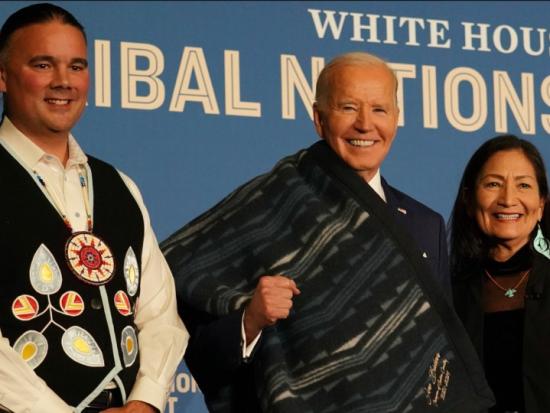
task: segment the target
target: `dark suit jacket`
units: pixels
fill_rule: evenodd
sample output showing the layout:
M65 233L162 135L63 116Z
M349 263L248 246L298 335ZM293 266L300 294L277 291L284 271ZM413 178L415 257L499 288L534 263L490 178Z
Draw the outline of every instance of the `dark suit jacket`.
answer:
M185 360L191 372L199 384L208 406L209 396L218 394L222 384L232 383L237 396L232 398L232 411L236 413L250 413L261 412L257 399L251 365L254 361L253 355L249 360L242 360L241 326L242 310L218 319L188 307L184 303L178 302L180 314L191 336L185 355ZM387 200L388 207L394 211L395 219L403 226L403 231L409 234L412 242L417 244L419 255L423 257L434 276L434 281L439 282L450 301L450 286L445 225L442 217L437 213L412 198L392 187L382 179L382 183ZM261 346L261 338L256 347Z
M388 205L395 215L396 220L413 239L419 249L420 254L426 261L431 270L434 277L440 284L450 302L451 294L451 289L446 236L446 229L444 221L441 215L402 192L392 187L382 177L382 184Z

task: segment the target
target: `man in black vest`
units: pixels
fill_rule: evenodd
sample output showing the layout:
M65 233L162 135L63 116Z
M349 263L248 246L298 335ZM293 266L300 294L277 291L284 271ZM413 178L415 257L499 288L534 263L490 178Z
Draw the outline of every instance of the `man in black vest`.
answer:
M86 39L83 27L68 11L50 4L35 4L19 10L7 19L0 31L0 90L3 94L4 110L0 131L0 185L3 195L0 211L0 259L4 264L0 272L0 408L16 412L163 412L172 378L183 354L188 338L187 332L177 315L173 282L169 270L159 249L138 189L132 181L113 167L84 153L70 133L85 107L89 82Z

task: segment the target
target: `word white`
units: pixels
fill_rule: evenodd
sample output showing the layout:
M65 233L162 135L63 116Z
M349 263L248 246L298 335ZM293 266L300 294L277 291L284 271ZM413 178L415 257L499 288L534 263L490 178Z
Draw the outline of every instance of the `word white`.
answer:
M350 41L358 42L379 43L395 45L401 42L408 46L419 46L423 45L430 48L452 48L452 40L449 36L450 28L450 22L446 20L412 17L356 13L340 11L336 17L336 10L307 9L311 16L316 33L319 39L330 37L335 40L339 40L343 33L348 33ZM502 24L494 27L485 23L461 22L462 28L462 49L471 51L490 52L494 50L503 54L510 54L520 49L528 55L533 56L550 55L550 35L546 28L519 27L519 30L509 25Z
M475 69L468 67L457 67L442 76L436 66L401 63L390 63L398 79L399 126L404 126L406 122L405 98L410 79L417 79L419 70L422 90L421 96L413 94L406 100L422 108L422 124L424 128L438 128L440 123L439 102L442 96L445 117L448 123L457 130L465 132L474 132L486 126L490 108L493 112L495 132L508 133L509 111L523 134L536 134L538 121L545 131L550 134L550 114L541 114L537 117L536 99L537 93L546 105L550 107L550 76L546 77L536 86L533 73L521 73L520 79L511 79L506 71L494 69L490 83ZM165 82L160 78L164 68L164 55L158 47L150 44L121 42L121 108L155 111L165 103ZM185 47L182 56L169 105L169 111L183 112L187 101L201 104L205 114L219 115L220 111L210 72L203 49L198 47ZM309 70L304 71L296 56L283 53L280 57L281 89L281 115L283 119L296 119L297 96L311 120L317 78L325 63L323 57L311 57ZM240 65L239 52L234 50L224 50L225 114L235 116L262 117L261 103L241 100ZM95 40L95 105L101 107L111 107L111 66L110 41ZM442 94L440 88L438 77L443 78ZM471 108L467 114L460 111L463 107ZM137 59L142 59L142 68L138 69ZM519 91L513 84L520 82ZM464 88L469 88L471 93L464 93ZM488 91L492 89L492 97Z

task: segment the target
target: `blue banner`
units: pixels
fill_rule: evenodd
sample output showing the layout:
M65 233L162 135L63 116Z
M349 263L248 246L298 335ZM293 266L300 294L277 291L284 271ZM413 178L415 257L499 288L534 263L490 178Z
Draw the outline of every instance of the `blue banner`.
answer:
M332 1L314 2L178 2L166 1L114 2L59 2L76 16L87 30L92 83L86 112L73 132L86 151L117 166L135 180L142 192L160 241L249 179L268 170L279 159L318 140L311 120L315 81L324 64L337 55L349 51L368 51L388 60L399 78L398 98L400 109L399 130L391 151L382 168L383 175L393 185L448 217L466 161L482 142L498 134L512 133L533 141L547 159L550 154L550 38L549 34L550 4L545 2L340 2ZM199 388L182 363L166 411L182 413L206 411ZM29 2L9 1L0 5L0 21Z

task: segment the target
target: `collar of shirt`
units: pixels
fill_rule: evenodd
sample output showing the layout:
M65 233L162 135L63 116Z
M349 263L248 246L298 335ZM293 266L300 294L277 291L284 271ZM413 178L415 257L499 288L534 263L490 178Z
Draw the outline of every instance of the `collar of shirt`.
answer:
M0 142L12 152L17 155L19 161L24 163L27 168L34 169L41 163L49 164L56 163L62 168L62 164L58 158L52 155L47 153L15 127L6 115L1 123L0 130ZM69 157L65 169L69 169L75 166L84 165L87 163L87 157L72 135L70 133L68 143Z
M64 214L71 224L74 231L87 231L87 219L86 208L79 176L80 168L84 166L87 176L87 158L75 139L70 134L68 142L69 157L65 168L57 157L47 153L18 130L6 116L0 126L0 142L32 176L35 170L46 183L47 189L41 188L47 198L60 214ZM89 200L93 210L93 198ZM91 176L88 176L89 185L91 185Z
M384 202L387 202L386 199L384 191L382 186L380 170L378 169L376 173L370 181L368 181L369 186L381 197Z

